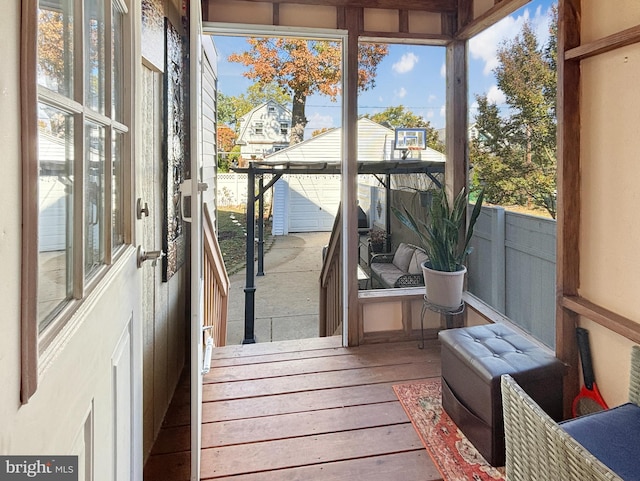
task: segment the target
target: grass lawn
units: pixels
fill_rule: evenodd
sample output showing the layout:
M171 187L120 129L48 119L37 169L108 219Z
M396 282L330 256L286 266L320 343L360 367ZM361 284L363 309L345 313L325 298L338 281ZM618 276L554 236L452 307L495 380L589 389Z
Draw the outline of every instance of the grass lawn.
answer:
M218 209L218 239L228 274L231 275L239 271L244 267L246 260L246 215L244 211L244 207L222 207ZM271 226L269 221L265 221L264 236L265 243L271 238ZM256 226L256 239L258 234ZM257 253L257 243L256 245L256 255Z

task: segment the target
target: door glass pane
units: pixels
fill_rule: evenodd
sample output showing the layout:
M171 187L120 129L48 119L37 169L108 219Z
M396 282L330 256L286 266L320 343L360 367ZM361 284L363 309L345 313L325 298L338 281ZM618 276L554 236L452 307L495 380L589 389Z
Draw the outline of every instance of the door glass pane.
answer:
M84 204L85 210L85 277L90 278L104 262L104 213L105 191L104 186L105 178L105 128L91 123L86 123L85 154L85 200Z
M123 186L123 171L122 156L124 135L121 133L114 133L112 153L113 170L112 187L112 229L113 235L112 244L114 249L123 244L124 242L123 198L122 188Z
M37 37L38 57L37 72L38 84L70 98L73 98L73 59L74 55L73 30L73 0L41 0L39 4L38 17L38 32Z
M122 69L122 25L123 15L118 8L114 5L113 9L111 54L112 56L112 118L120 122L122 122Z
M105 105L105 33L104 6L104 0L85 0L84 4L85 12L85 37L84 41L85 49L85 102L88 107L100 113L104 113Z
M38 322L40 330L44 328L72 295L73 213L74 178L73 173L73 117L65 112L40 103L38 113L38 154L39 170L38 187L39 191L38 282Z

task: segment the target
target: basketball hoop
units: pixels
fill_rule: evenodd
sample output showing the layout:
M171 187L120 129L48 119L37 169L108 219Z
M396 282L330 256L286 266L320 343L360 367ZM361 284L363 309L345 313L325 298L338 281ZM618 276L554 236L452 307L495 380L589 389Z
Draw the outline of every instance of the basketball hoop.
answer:
M415 151L419 151L423 149L419 146L408 146L402 153L402 160L406 160L411 152Z

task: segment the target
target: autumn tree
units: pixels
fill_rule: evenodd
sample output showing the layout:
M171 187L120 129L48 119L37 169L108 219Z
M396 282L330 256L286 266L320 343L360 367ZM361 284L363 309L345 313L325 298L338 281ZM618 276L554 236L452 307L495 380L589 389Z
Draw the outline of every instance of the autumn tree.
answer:
M513 203L521 205L533 205L547 210L554 219L556 214L555 196L556 190L556 66L557 10L554 9L550 30L550 37L546 46L540 46L530 23L525 23L520 33L513 41L504 43L498 51L499 66L494 70L498 86L505 95L509 109L502 115L496 104L489 102L486 96L478 96L478 113L476 117L476 125L479 135L470 147L470 159L474 167L474 177L476 182L485 186L487 201L495 203Z
M367 114L363 116L381 124L394 129L401 128L425 128L427 133L427 146L442 153L446 152L444 143L440 141L437 130L433 127L429 121L407 109L402 105L393 107L389 107L383 111L375 114Z
M342 45L338 42L275 38L255 38L247 40L250 46L248 51L230 55L229 61L241 63L250 69L243 74L249 79L256 80L258 85L266 85L274 82L292 97L292 120L290 144L296 144L304 140L304 129L307 123L305 112L307 98L311 95L318 93L329 97L332 101L336 101L340 91ZM388 52L387 46L378 44L360 44L359 51L358 87L361 91L373 87L378 63Z

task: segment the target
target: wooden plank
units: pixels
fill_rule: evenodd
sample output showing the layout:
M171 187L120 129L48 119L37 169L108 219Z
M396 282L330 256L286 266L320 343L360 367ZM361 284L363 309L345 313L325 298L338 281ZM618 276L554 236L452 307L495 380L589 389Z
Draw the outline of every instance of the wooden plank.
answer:
M290 360L320 358L334 356L348 355L349 351L344 348L332 348L330 349L323 349L307 351L303 351L288 353L280 353L260 355L216 359L211 361L211 368L216 368L234 366L258 364Z
M391 402L331 409L319 411L312 411L215 423L203 423L202 440L203 448L216 447L238 444L242 444L321 434L408 423L409 419L398 401Z
M579 315L586 317L608 329L636 343L640 343L640 324L634 321L595 304L585 299L578 296L566 296L562 298L562 306Z
M252 398L227 401L209 402L204 402L202 417L205 423L212 422L301 412L386 402L398 400L392 389L392 385L398 383L394 381L380 384L336 388L317 391L309 391L261 397L259 400Z
M212 368L217 367L244 365L300 359L307 359L354 354L364 352L373 354L391 351L397 352L407 350L415 350L415 342L401 342L406 340L401 341L380 346L359 346L357 352L350 348L339 347L326 349L308 350L296 352L278 353L250 356L214 359L211 364ZM440 349L439 344L433 343L433 349Z
M564 56L565 60L580 60L591 57L617 49L626 46L640 42L640 25L635 26L589 43L573 48L566 50Z
M318 411L312 411L210 423L204 423L202 427L202 448L217 447L304 436L407 423L409 422L405 412L397 400L383 403L345 407L339 407ZM162 428L153 446L151 455L188 451L190 444L190 425Z
M396 366L387 366L349 370L345 371L296 375L277 378L242 381L220 385L214 384L203 385L203 400L212 401L236 399L287 393L328 389L338 387L354 386L380 383L405 381L428 377L438 376L440 372L440 367L438 363L423 362Z
M202 457L201 478L210 478L259 472L359 458L418 450L423 450L423 446L411 423L401 425L389 426L352 431L257 443L251 444L250 455L245 445L203 449Z
M280 481L333 481L356 480L379 481L399 480L406 481L442 481L441 476L433 464L425 449L394 454L300 467L276 471L265 472L229 477L217 478L221 481L272 481L276 479Z
M362 368L408 364L414 362L435 361L439 360L439 353L432 350L420 351L415 345L413 351L388 352L379 354L368 354L359 352L351 355L284 361L265 364L257 364L245 366L236 366L212 369L203 379L204 384L217 384L258 379L267 379L276 377L337 371Z
M341 338L336 336L330 337L306 339L252 344L226 346L214 349L212 355L212 359L218 359L260 355L302 351L342 347Z

